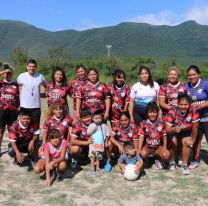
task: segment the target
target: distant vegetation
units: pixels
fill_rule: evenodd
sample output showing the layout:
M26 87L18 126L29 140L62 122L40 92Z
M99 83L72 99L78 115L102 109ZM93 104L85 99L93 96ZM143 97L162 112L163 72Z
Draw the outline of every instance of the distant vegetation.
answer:
M14 21L0 21L0 68L2 63L6 61L11 62L15 70L15 77L21 72L25 71L27 58L32 57L37 59L39 70L50 80L51 70L57 66L63 67L67 74L69 80L73 78L75 74L74 69L77 64L83 64L87 67L94 67L98 69L102 80L106 82L112 81L111 75L116 68L120 68L125 70L127 74L127 81L133 83L137 81L138 77L137 73L139 66L144 65L150 67L155 80L161 83L166 80L166 74L168 67L175 65L180 67L182 73L181 78L186 81L186 68L191 64L199 65L202 71L202 76L207 77L206 67L208 66L208 26L200 25L193 21L189 21L176 26L154 26L146 24L132 23L124 23L114 26L96 29L92 29L83 31L65 30L67 31L52 32L46 31L25 23ZM109 43L113 45L111 55L108 61L107 54L105 45Z

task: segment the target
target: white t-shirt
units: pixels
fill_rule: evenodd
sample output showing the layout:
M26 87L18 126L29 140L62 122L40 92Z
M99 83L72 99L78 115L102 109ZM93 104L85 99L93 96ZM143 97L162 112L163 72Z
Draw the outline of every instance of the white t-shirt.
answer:
M40 86L46 84L46 81L43 75L37 72L35 72L34 76L31 76L28 72L24 72L19 75L17 79L17 83L21 86L20 95L20 107L27 108L40 108Z
M134 99L135 101L134 106L137 108L146 108L148 103L152 101L156 101L157 99L157 94L159 90L159 87L158 83L154 82L154 87L151 88L150 85L144 85L139 82L135 84L134 84L131 90L130 97Z

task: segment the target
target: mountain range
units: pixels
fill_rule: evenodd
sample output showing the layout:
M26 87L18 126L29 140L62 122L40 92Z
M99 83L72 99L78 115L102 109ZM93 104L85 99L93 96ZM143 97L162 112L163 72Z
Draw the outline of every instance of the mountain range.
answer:
M143 56L150 57L157 61L163 60L175 56L179 62L186 64L196 64L208 59L208 26L199 24L194 21L188 21L175 26L167 26L165 25L157 26L144 23L133 23L127 22L112 26L107 27L90 29L82 31L68 30L53 32L44 30L23 22L7 20L0 20L0 61L10 60L12 55L13 49L18 48L22 48L28 51L31 56L42 56L47 57L49 48L56 48L60 47L67 51L73 59L77 59L91 57L98 57L106 55L106 44L112 44L112 54L119 57L124 57Z

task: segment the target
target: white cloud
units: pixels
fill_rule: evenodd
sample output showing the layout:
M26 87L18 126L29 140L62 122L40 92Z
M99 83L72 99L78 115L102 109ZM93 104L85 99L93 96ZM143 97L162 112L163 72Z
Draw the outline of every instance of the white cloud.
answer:
M151 14L139 15L133 18L128 20L130 22L147 23L154 25L175 25L179 23L180 23L181 20L180 17L173 12L168 10L166 10L156 14Z
M93 21L89 19L84 19L81 21L81 25L83 26L76 28L75 29L75 30L79 30L80 31L89 29L96 28L104 27L104 25L100 25L93 23Z
M201 24L203 24L208 25L208 5L200 5L199 7L191 9L189 12L188 10L185 16L185 20L194 20Z
M194 5L194 7L189 9L182 14L179 14L169 10L165 10L155 14L149 14L139 15L130 19L126 20L130 22L147 23L154 25L176 25L189 20L194 20L200 24L203 24L208 25L208 4L202 3L200 0L198 3Z

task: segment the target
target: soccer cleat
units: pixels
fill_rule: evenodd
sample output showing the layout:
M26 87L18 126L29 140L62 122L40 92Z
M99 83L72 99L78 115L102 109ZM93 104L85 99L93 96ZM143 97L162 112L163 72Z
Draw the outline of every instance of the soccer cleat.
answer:
M182 166L181 164L181 168L182 174L187 175L191 174L190 173L188 167L188 166L183 164Z
M196 169L199 165L199 161L195 160L194 161L193 160L189 166L189 169Z
M169 165L169 170L175 171L174 170L176 169L176 165L175 162L170 162Z

